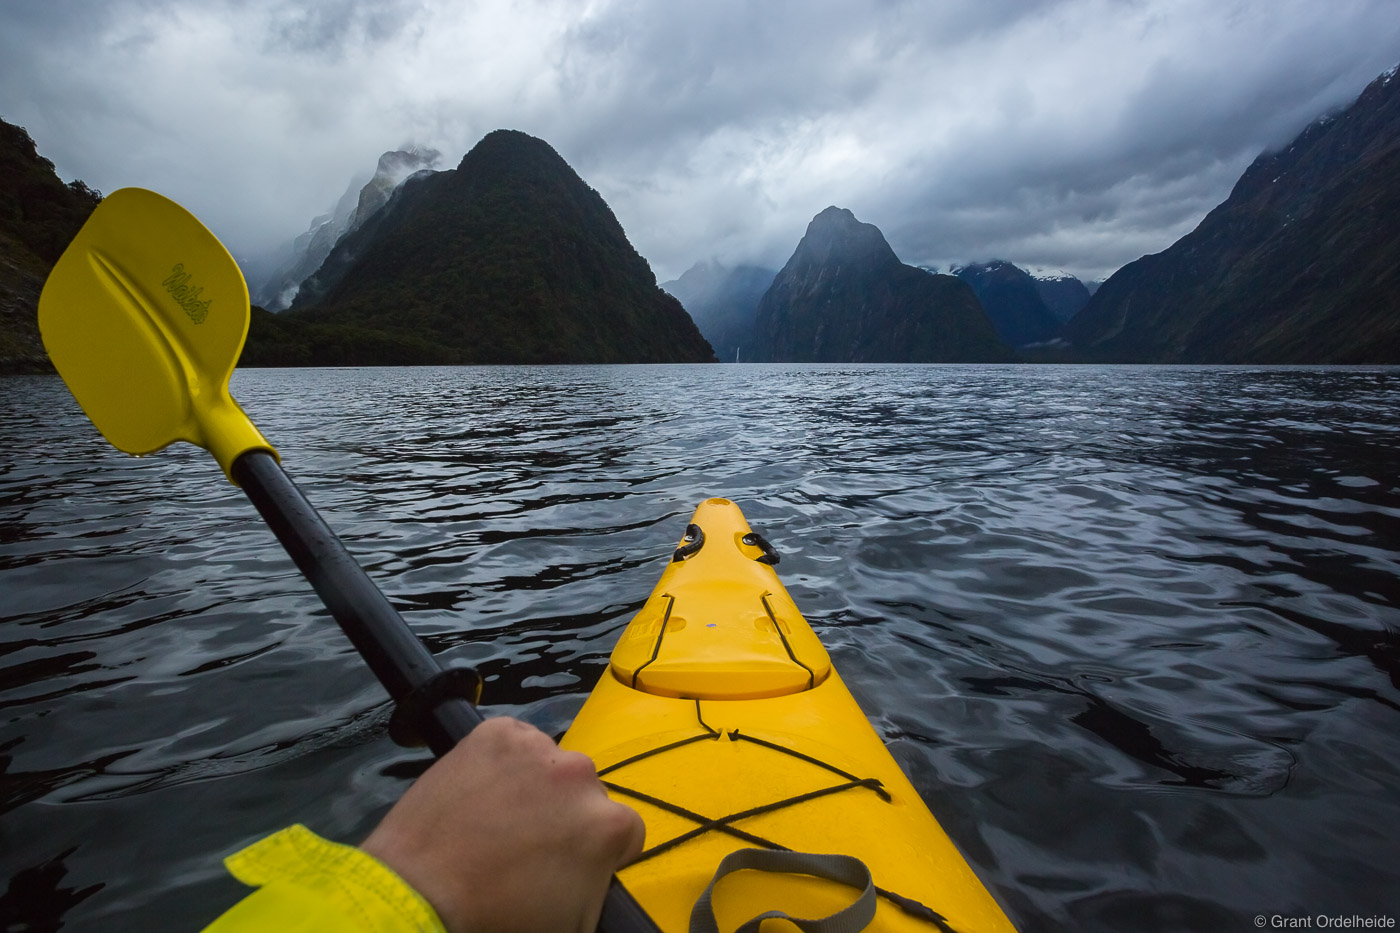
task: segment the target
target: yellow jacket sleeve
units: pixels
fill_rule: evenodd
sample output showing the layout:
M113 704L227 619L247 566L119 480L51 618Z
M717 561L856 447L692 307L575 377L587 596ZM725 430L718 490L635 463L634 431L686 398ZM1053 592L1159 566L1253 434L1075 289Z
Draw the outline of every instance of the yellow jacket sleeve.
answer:
M445 933L444 927L426 900L382 863L357 848L326 841L298 823L229 856L224 863L236 879L257 889L206 928L205 933L246 933L276 930L288 933L326 933L330 931L364 931L368 933Z

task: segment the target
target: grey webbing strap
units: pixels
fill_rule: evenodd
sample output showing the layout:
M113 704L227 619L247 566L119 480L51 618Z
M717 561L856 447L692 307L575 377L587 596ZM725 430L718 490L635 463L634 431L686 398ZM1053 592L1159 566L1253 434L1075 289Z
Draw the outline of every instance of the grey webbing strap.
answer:
M758 933L762 920L770 918L785 918L806 933L859 933L872 921L876 908L876 892L870 871L860 860L850 856L811 854L780 850L740 849L722 859L714 877L692 909L688 933L719 933L712 902L713 890L721 878L733 872L748 869L779 873L799 873L838 882L861 891L852 904L827 917L811 919L797 918L776 910L764 912L741 925L735 933Z

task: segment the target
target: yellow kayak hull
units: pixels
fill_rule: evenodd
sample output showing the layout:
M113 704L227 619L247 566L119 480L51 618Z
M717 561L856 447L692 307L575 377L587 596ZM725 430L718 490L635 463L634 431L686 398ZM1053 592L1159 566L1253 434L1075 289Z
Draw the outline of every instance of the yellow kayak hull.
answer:
M1014 931L1013 926L903 774L764 558L771 550L749 528L737 505L713 498L698 507L681 547L648 601L620 639L609 666L560 745L591 755L613 798L636 808L647 825L647 849L641 860L621 872L622 882L665 931L687 931L692 907L710 883L722 858L741 848L777 848L854 856L867 865L880 892L871 930L930 932L940 925L906 899L934 912L956 933ZM713 896L720 931L730 931L764 911L779 910L796 917L822 917L849 905L858 893L851 887L807 875L744 871L726 877Z

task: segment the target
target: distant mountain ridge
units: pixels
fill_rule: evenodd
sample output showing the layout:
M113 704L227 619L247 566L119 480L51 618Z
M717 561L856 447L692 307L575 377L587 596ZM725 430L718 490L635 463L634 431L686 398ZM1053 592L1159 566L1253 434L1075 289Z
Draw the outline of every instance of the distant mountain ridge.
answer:
M1005 260L993 260L987 263L976 263L954 269L952 273L970 286L995 326L1000 337L1008 346L1017 347L1046 342L1054 338L1059 331L1059 324L1043 298L1037 281L1028 272Z
M815 216L794 252L759 303L754 324L755 360L781 362L977 362L1008 360L1012 357L968 285L953 276L935 274L901 263L877 227L858 221L849 210L832 206Z
M660 287L679 300L714 349L721 362L739 362L747 351L753 353L753 325L758 303L777 275L776 270L750 265L729 267L714 261L702 261L691 267L678 279L663 283Z
M517 131L497 130L484 137L453 170L412 174L368 220L339 240L316 273L304 282L291 309L279 315L256 314L244 360L249 365L369 365L383 363L713 362L713 351L677 300L659 289L647 261L637 254L608 206L547 143Z
M1062 326L1085 306L1099 283L1085 283L1076 276L1066 273L1032 275L1036 290L1057 324Z
M1110 277L1065 329L1080 353L1097 360L1135 362L1312 363L1400 363L1400 84L1394 69L1370 84L1349 108L1314 122L1282 150L1260 155L1236 184L1228 199L1209 213L1195 229L1163 252L1135 260Z

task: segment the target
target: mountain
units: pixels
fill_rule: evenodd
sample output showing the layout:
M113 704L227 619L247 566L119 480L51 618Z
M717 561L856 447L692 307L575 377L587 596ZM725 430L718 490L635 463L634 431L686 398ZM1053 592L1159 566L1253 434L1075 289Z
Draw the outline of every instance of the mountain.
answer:
M309 229L280 251L280 255L262 263L274 267L270 273L254 275L250 268L248 277L257 283L250 285L251 300L255 303L274 311L283 310L291 304L302 282L319 268L341 237L356 229L387 203L393 191L406 179L418 171L431 169L441 161L441 153L431 148L411 146L404 149L382 153L374 174L367 179L362 175L353 180L332 210L313 219Z
M364 223L388 202L393 192L405 180L418 172L434 169L441 159L441 153L434 149L424 147L412 146L404 150L384 152L377 163L375 174L360 191L354 214L350 219L347 232L352 232Z
M679 302L659 289L648 264L632 247L609 207L546 142L516 131L498 130L485 136L452 171L415 173L393 192L387 204L336 244L318 271L304 282L290 311L255 316L244 361L248 365L361 365L385 363L713 362L713 352Z
M1085 283L1073 275L1066 273L1054 273L1033 276L1035 287L1040 297L1058 325L1062 325L1080 311L1088 302L1098 283Z
M876 226L859 222L849 210L829 206L812 220L797 248L759 303L755 321L755 360L787 362L969 362L1010 360L1011 356L969 286L953 276L935 274L901 263Z
M1052 340L1059 329L1059 323L1045 302L1035 279L1027 272L1004 260L994 260L988 263L976 263L953 270L953 274L969 285L995 326L999 336L1008 346L1019 347Z
M747 350L752 350L752 327L758 303L775 278L777 271L750 265L728 267L713 261L702 261L693 266L678 279L663 283L660 287L679 300L716 352L721 362L740 361Z
M316 271L339 239L349 227L358 203L359 190L368 181L363 175L353 180L331 211L314 218L307 231L269 257L257 262L241 261L248 283L252 303L277 311L285 309L295 297L302 281Z
M1111 361L1303 363L1400 363L1400 84L1394 69L1370 84L1349 108L1314 122L1281 151L1261 154L1239 179L1228 199L1208 214L1199 226L1165 251L1134 261L1109 278L1066 328L1066 336L1092 358Z
M52 162L39 155L34 142L25 129L0 120L0 372L53 372L37 328L37 305L43 285L53 266L102 197L79 180L65 185L56 174Z

